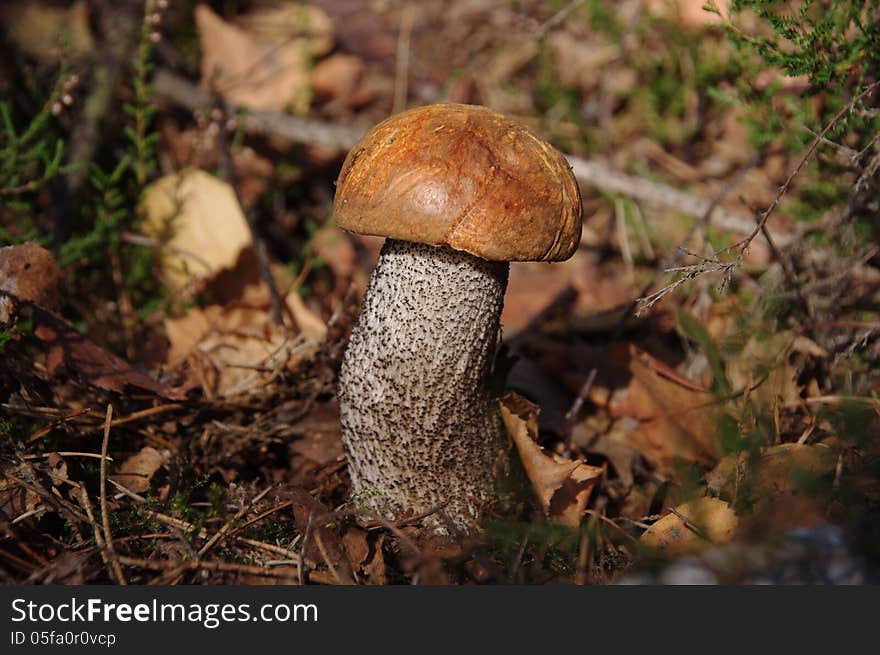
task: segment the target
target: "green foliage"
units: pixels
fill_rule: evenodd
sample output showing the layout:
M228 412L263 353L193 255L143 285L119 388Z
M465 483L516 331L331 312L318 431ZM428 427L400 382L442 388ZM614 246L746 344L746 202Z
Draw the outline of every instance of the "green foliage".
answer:
M17 242L36 239L38 234L32 223L22 219L33 212L33 201L35 194L44 188L67 169L63 164L65 149L64 140L59 137L52 117L52 108L55 104L56 90L36 115L24 120L15 115L13 104L7 100L0 100L0 209L7 209L10 216L17 224L14 232L0 226L0 242Z
M153 45L151 37L152 29L146 17L142 23L138 47L138 55L134 63L134 76L133 80L134 102L124 104L123 109L133 124L125 126L125 132L134 150L133 170L137 185L141 190L148 181L150 172L155 168L155 145L158 139L158 133L150 133L149 128L158 109L152 103L152 85L150 81L150 74L153 69L152 57Z
M741 103L747 110L745 119L753 145L760 148L779 147L801 154L808 143L864 90L877 79L880 72L880 0L804 0L798 3L762 0L733 0L729 19L723 19L722 24L735 49L735 57L749 73L738 80L736 98L728 94L728 100ZM826 136L826 142L835 143L843 157L820 159L809 176L801 202L794 210L806 220L813 220L824 211L848 198L851 185L841 173L859 167L860 161L873 149L876 154L876 137L880 129L880 114L863 103L857 103L836 122ZM808 87L805 93L783 93L783 76L757 85L759 74L769 68L788 78L803 77ZM722 17L713 2L708 6Z
M64 267L79 261L101 261L107 251L117 252L119 245L119 235L122 228L131 216L125 195L121 191L123 178L130 169L130 160L126 155L110 173L106 173L99 165L93 165L89 179L95 192L94 205L86 209L89 213L93 213L92 230L86 234L62 244L59 250L59 264Z
M2 132L0 132L0 197L6 203L9 199L39 190L62 171L62 164L64 152L64 142L59 138L53 138L49 125L51 118L51 112L48 106L30 120L27 126L19 132L13 122L11 102L0 100L0 119L2 119Z
M139 36L136 54L131 65L130 92L122 91L125 101L111 107L111 111L120 113L104 118L109 124L120 123L120 132L111 134L106 143L101 144L89 169L89 182L71 202L79 209L79 216L71 216L72 233L63 243L53 242L50 233L41 238L55 253L60 265L72 273L64 278L80 288L66 290L76 298L82 289L88 289L88 293L117 300L123 293L138 316L154 311L162 299L164 293L152 275L153 255L152 250L127 242L122 236L133 229L137 223L140 197L157 170L156 149L158 135L154 127L155 108L151 79L154 49L149 11L150 3L145 3L145 13ZM33 211L19 213L19 222L25 224L19 232L40 239ZM32 186L47 176L64 172L56 165L46 165ZM27 153L20 147L24 140L20 138L16 140L19 158ZM48 119L39 116L32 121L39 127ZM130 330L118 330L115 335L131 335ZM132 321L137 317L125 315L121 319ZM87 324L90 317L82 317Z
M778 0L733 0L730 8L732 15L749 9L769 25L772 31L769 35L747 34L729 23L725 25L734 43L744 52L753 51L760 55L766 64L780 68L789 76L806 75L815 91L840 87L854 80L857 87L863 84L867 76L876 71L880 56L880 24L877 20L877 12L880 6L877 0L805 0L800 3L782 2Z

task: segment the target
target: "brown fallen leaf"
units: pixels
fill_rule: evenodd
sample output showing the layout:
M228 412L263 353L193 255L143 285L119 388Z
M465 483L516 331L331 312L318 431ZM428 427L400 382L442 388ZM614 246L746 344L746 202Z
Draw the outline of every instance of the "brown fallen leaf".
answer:
M713 545L724 543L731 541L738 526L738 519L728 503L716 498L704 497L679 505L645 531L641 537L642 545L656 549L665 556L676 556L698 552Z
M24 467L20 467L9 464L0 468L0 527L7 519L11 521L25 513L35 510L42 502L41 497L36 493L13 478L27 477Z
M338 302L351 290L361 297L365 291L369 277L367 271L358 265L358 256L351 239L345 234L334 226L325 226L318 229L312 237L310 245L312 252L329 266L332 272L335 282L332 295Z
M629 416L640 421L640 427L627 433L628 440L640 450L645 457L658 465L663 473L674 476L676 472L676 460L681 459L708 466L713 465L721 453L718 426L721 414L715 397L699 385L681 376L660 361L634 346L630 346L629 366L632 378L626 393L615 402L609 403L609 411L614 418Z
M304 536L302 546L306 560L326 566L334 582L338 584L354 584L352 572L342 541L338 536L336 520L329 508L302 489L290 488L281 493L282 499L294 500L293 511L297 533Z
M356 96L356 92L363 78L365 68L362 60L358 57L344 53L335 53L319 61L311 71L311 78L313 90L316 95L322 98L342 102L349 107Z
M623 498L632 490L634 483L633 469L638 457L639 450L628 440L628 433L639 428L639 424L632 418L625 417L616 421L602 430L591 431L588 426L589 418L574 427L572 433L572 441L588 453L601 455L607 458L608 462L617 474L617 478L609 481L608 489L614 496Z
M236 25L225 21L204 4L196 5L195 18L202 51L201 74L203 87L216 91L231 103L260 110L281 111L291 109L296 113L305 113L311 98L309 69L312 61L332 48L332 29L329 19L320 9L297 2L284 2L276 7L257 11L239 18Z
M61 273L60 269L49 251L34 242L0 248L0 290L13 294L17 299L36 303L52 311L59 309L60 299L58 287ZM0 295L0 323L10 322L13 318L13 306L10 298Z
M343 535L342 542L352 569L358 575L360 582L375 585L382 585L387 584L386 568L383 552L384 533L370 533L358 527L350 526Z
M80 334L72 325L60 317L33 304L30 311L35 323L34 334L49 346L46 365L50 374L54 373L62 364L73 374L89 384L116 393L124 393L129 386L148 391L168 399L181 400L187 395L184 389L172 388L158 382L126 361L102 348L86 337Z
M298 289L293 289L284 297L284 301L300 332L308 341L320 341L326 336L326 323L313 311L307 307L300 294Z
M579 460L568 460L558 455L546 452L537 443L538 424L537 419L539 408L528 400L514 393L510 393L499 400L503 420L508 434L515 445L521 461L545 514L553 520L571 527L579 525L596 482L604 474L604 468L587 465Z
M135 493L141 494L149 490L152 477L165 462L164 456L154 448L148 446L143 448L137 453L124 461L118 473L111 476L113 480Z

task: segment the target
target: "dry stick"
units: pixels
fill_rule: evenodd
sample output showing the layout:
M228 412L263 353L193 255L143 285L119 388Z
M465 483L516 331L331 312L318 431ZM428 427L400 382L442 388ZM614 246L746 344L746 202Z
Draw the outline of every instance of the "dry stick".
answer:
M675 210L698 219L708 213L712 224L720 228L747 235L755 225L752 217L724 209L702 197L689 194L673 187L617 171L604 162L566 155L576 178L584 184L601 190L619 193L650 204ZM248 133L275 136L299 143L337 148L344 151L353 147L368 129L365 125L338 125L318 120L265 111L247 111L238 118L243 128ZM214 104L210 95L199 89L184 78L162 69L154 75L155 93L192 111L209 110ZM780 247L791 243L796 237L789 235L773 234L775 241ZM224 109L228 115L237 114L238 108L224 103Z
M508 579L508 583L514 584L529 540L529 535L527 531L519 545Z
M722 229L738 233L750 233L755 225L754 219L738 212L733 212L720 207L717 199L718 195L712 200L690 194L670 186L621 172L613 169L603 162L584 159L571 155L565 155L576 178L583 183L601 190L619 193L648 204L672 209L712 224ZM776 243L782 246L792 243L797 236L772 233ZM727 186L721 192L726 195ZM751 168L754 164L749 164L746 169Z
M288 500L263 512L255 517L247 521L236 528L235 533L247 527L262 520L270 515L293 505L295 501Z
M608 342L601 351L594 366L589 372L574 401L565 416L565 438L566 448L570 448L572 432L574 425L599 371L606 363L611 351L611 345L619 340L629 320L638 307L641 299L646 296L665 270L671 267L681 255L683 251L680 246L669 253L637 296L624 311L617 323ZM705 208L703 214L691 227L681 242L682 246L688 242L697 231L704 228L715 210L723 200L739 182L746 172L759 162L756 157L739 171L719 192Z
M323 121L274 112L249 110L238 118L246 132L279 137L295 142L348 150L357 142L366 131L367 126L340 126ZM168 99L192 111L209 110L215 105L216 100L184 78L176 75L165 69L159 69L153 79L155 93ZM224 103L225 114L234 115L238 113L238 108Z
M868 95L880 85L880 79L868 86L834 116L814 139L809 147L777 192L776 196L761 214L753 231L744 239L719 252L729 252L735 249L740 250L736 262L740 262L751 243L760 232L764 235L770 248L772 254L780 264L788 285L793 289L798 300L805 310L809 318L813 319L813 309L800 286L788 259L782 256L776 244L767 227L768 219L789 189L792 182L801 172L820 144L826 142L826 136L843 117L852 110L859 101Z
M533 36L533 38L540 40L552 29L563 22L572 13L579 8L580 5L584 4L585 0L572 0L568 5L560 10L548 19L540 26Z
M113 412L112 405L108 403L102 445L100 467L100 503L106 549L111 563L111 569L118 585L123 585L127 584L114 549L110 525L106 491L107 483L107 468L109 437Z
M99 550L102 559L109 572L114 575L113 570L112 561L108 554L101 530L94 516L92 505L85 487L81 487L80 491L81 501L86 512L89 522L92 527L96 545Z
M242 518L251 508L271 491L275 487L269 486L255 497L248 504L243 507L231 518L206 542L198 552L198 556L202 557L216 544L225 536L230 533L235 529L235 522Z
M225 131L225 125L221 124L217 133L220 172L222 177L232 189L245 217L250 233L261 276L268 288L272 310L271 314L273 322L277 325L283 325L283 304L278 289L271 271L269 257L265 242L259 232L253 212L243 204L237 177L232 161L230 150L230 144ZM217 100L215 107L223 111L225 107Z
M708 534L699 526L674 508L669 508L669 512L678 518L683 522L684 526L698 536L712 543L712 541Z
M280 579L287 579L293 577L277 573L278 568L268 568L256 565L249 565L225 562L203 561L185 561L177 562L161 560L151 560L121 556L120 561L126 565L151 570L168 572L175 578L179 570L202 570L220 572L234 572L251 574Z
M103 2L97 18L104 38L103 46L95 58L95 64L92 74L92 86L89 96L83 101L77 123L71 133L72 137L68 147L70 170L67 183L71 196L75 196L89 180L89 172L99 145L103 143L101 125L106 119L113 102L119 80L130 60L129 56L140 22L131 9L131 3Z
M4 559L17 566L27 573L33 574L36 570L35 565L3 549L0 549L0 559Z
M314 510L310 510L308 517L305 531L303 533L300 549L300 562L306 562L306 545L310 535L310 531L314 514ZM299 580L299 585L304 585L304 567L300 566L298 570Z
M755 228L746 238L724 250L728 251L739 248L741 256L756 236L766 228L767 222L771 214L775 209L790 186L795 177L801 172L817 148L823 141L827 135L842 118L854 108L856 104L880 86L880 79L868 86L849 103L838 112L815 138L806 152L780 188L770 205L764 210Z
M314 531L314 540L324 561L337 584L344 585L354 584L354 582L350 580L343 580L343 579L332 562L326 549L319 531Z
M70 414L61 416L53 421L48 425L38 430L29 437L26 442L29 444L47 434L57 427L77 417L90 412L90 408L83 408L74 411Z
M299 555L287 548L273 544L235 535L231 537L236 541L278 555L284 556L300 565L302 561ZM177 530L191 532L195 529L194 525L184 520L157 512L153 510L144 510L145 514L149 517L161 522ZM203 527L195 536L199 538L207 538L207 532ZM132 495L143 502L148 502L135 494Z

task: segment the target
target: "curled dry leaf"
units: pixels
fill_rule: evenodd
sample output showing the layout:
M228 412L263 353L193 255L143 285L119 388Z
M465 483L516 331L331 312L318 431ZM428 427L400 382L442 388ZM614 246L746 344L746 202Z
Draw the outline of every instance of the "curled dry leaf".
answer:
M307 110L310 100L310 84L309 69L312 61L329 51L332 46L332 27L326 15L318 8L297 2L285 2L274 8L261 10L240 18L237 25L226 22L205 5L199 3L194 12L202 50L201 74L203 87L216 91L231 103L261 110L282 111L290 108L300 114Z
M510 393L499 400L503 420L508 434L515 446L530 482L545 514L553 520L572 527L576 527L584 513L594 486L604 472L603 468L588 465L581 461L568 460L558 455L546 452L537 443L538 422L537 417L540 410L537 406L515 393Z
M161 178L147 187L144 193L142 208L145 216L140 228L144 235L161 242L160 263L164 282L174 289L182 287L196 277L209 277L223 270L234 267L244 249L251 246L252 240L248 226L233 189L226 183L201 170L189 170Z
M149 446L142 448L139 452L125 460L118 473L110 477L115 481L135 493L142 494L150 488L150 483L153 476L165 462L164 456L156 449Z
M642 534L641 541L643 545L656 549L666 556L676 556L698 552L713 545L731 541L738 526L738 518L726 502L712 497L704 497L680 505L655 523Z
M744 494L760 499L766 500L784 493L797 492L806 478L817 478L834 472L839 452L834 448L822 443L813 445L793 443L785 443L764 449L755 458L746 453L737 453L725 456L706 477L708 488L713 492L732 501L742 498Z
M34 242L0 248L0 289L14 295L19 299L36 303L50 310L57 310L60 302L58 286L60 278L60 269L49 251ZM0 323L10 322L12 318L12 305L9 298L0 296Z

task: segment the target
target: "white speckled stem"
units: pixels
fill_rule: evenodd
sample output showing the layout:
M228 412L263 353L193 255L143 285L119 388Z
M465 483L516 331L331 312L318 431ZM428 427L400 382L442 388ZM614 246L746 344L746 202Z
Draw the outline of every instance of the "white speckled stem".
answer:
M507 262L490 262L455 250L388 239L382 250L342 364L339 389L342 434L357 499L389 519L424 512L444 503L442 512L457 529L474 533L486 504L494 497L497 472L504 463L503 430L497 402L487 387L499 331L499 321L508 274ZM439 532L448 526L436 515L429 522Z

